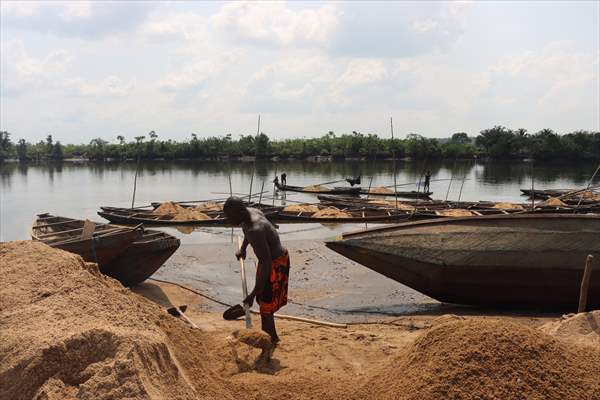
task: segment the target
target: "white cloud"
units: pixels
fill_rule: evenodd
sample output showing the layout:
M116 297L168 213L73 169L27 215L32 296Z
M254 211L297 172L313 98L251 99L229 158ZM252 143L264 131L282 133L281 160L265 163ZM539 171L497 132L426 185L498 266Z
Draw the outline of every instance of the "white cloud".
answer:
M306 8L296 11L288 8L285 2L279 1L272 1L268 2L234 2L226 3L219 12L211 17L212 22L216 29L226 34L235 41L243 41L261 44L287 46L326 45L337 28L338 22L338 12L335 4L328 4L315 9Z
M149 13L156 6L154 2L131 1L127 2L107 1L58 1L22 2L2 1L1 6L1 19L3 27L7 28L44 33L51 33L59 36L89 38L98 38L117 33L131 30L143 22Z
M360 59L350 61L347 68L337 81L336 84L343 86L352 86L368 84L379 82L383 80L387 77L387 70L383 61L375 59Z
M431 19L424 19L420 20L417 20L413 21L412 26L413 29L418 32L423 33L433 31L437 28L439 24L438 21Z
M117 77L113 76L109 76L99 82L93 83L87 82L81 78L73 79L64 82L65 87L69 88L73 94L78 96L111 97L121 97L128 96L134 87L134 82L125 83Z
M175 40L198 41L208 40L209 34L209 21L207 17L191 13L179 13L172 15L160 15L146 22L141 28L142 34L149 37L151 41L162 40Z
M194 90L199 88L203 84L219 75L230 66L235 65L240 57L240 52L233 51L228 53L223 54L216 58L206 58L198 59L188 64L176 72L171 73L159 80L156 86L159 90L176 93L182 91Z
M2 65L0 73L2 84L2 95L18 95L28 90L34 90L52 85L60 74L64 72L69 63L73 60L73 56L65 50L61 49L54 50L43 58L38 58L30 56L26 50L23 41L19 40L14 40L1 43L0 52L2 55Z

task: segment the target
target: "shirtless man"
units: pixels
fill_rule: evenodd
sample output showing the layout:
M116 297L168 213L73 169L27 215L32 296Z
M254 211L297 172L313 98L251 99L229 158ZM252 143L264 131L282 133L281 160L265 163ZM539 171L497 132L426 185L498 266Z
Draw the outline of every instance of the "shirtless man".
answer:
M281 244L278 234L274 227L265 217L261 211L253 208L247 208L241 199L235 197L231 197L225 202L223 210L230 223L236 226L240 225L244 233L244 239L241 249L236 252L236 258L246 259L246 249L249 243L258 259L258 265L255 284L254 288L244 301L246 305L252 306L255 297L260 307L262 330L270 335L274 347L279 340L275 327L274 318L274 313L287 303L288 281L290 264L288 252Z

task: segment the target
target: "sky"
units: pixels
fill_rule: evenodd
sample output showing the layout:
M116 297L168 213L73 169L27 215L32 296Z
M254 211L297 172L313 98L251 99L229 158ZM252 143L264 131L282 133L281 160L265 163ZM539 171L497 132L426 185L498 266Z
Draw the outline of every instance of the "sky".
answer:
M473 135L496 124L536 132L547 127L564 134L578 129L600 131L600 1L551 1L295 2L101 2L97 1L33 2L0 1L0 130L10 131L14 140L38 141L49 134L64 143L86 143L97 136L114 143L119 134L130 140L154 130L160 139L189 140L191 132L200 136L254 134L261 114L261 131L273 138L316 137L333 130L337 135L354 131L388 136L392 116L396 138L413 132L428 137L447 137L458 131Z

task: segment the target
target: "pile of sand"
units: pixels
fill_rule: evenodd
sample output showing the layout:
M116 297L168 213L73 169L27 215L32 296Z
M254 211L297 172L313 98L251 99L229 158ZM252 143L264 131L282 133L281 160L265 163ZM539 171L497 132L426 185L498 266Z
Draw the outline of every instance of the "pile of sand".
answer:
M285 212L304 212L313 213L319 211L319 210L318 206L307 204L296 204L294 205L290 205L286 206L283 210Z
M397 205L397 209L407 211L411 211L415 210L415 207L405 204L401 202L397 202L397 204L395 200L369 199L368 203L373 205L382 206L388 208L393 208L395 209Z
M196 211L205 212L218 212L223 210L223 204L211 201L207 201L209 202L205 202L201 203L194 207L195 212Z
M311 185L303 188L304 191L309 192L318 192L331 190L326 187L319 185Z
M442 209L444 210L440 210L436 211L436 214L439 215L449 217L459 217L472 216L473 214L471 211L463 209Z
M178 204L170 201L169 202L165 202L160 204L160 206L156 208L152 213L162 215L167 214L175 214L186 211L186 208L185 208Z
M185 209L185 211L180 212L175 215L173 219L175 221L188 221L195 220L193 221L207 220L211 220L212 218L206 214L202 213L204 212L197 211L193 209Z
M356 397L364 399L415 399L423 400L446 399L538 399L543 400L584 399L600 399L600 350L581 347L562 342L537 330L505 321L475 320L451 320L446 323L437 324L405 348L394 361L373 376Z
M587 200L600 201L600 193L595 192L591 190L588 190L576 193L575 193L570 196L569 195L569 199L576 200L580 200L578 199L582 198Z
M394 194L394 192L392 189L384 187L372 187L374 188L370 188L369 193L372 194Z
M198 208L202 206L200 205L196 207L184 207L176 203L170 202L163 203L153 211L154 214L163 215L172 215L174 221L195 221L208 220L213 219Z
M550 198L543 202L542 205L552 206L563 207L567 206L566 204L559 199L554 197L550 197Z
M336 208L330 207L332 208L327 208L316 211L318 212L313 213L312 217L319 218L350 218L352 215L349 213L343 211Z
M508 202L498 202L500 203L495 203L492 207L492 208L506 210L524 210L524 208L519 204L512 203Z
M565 315L561 320L550 322L542 326L540 329L545 332L566 341L579 344L593 346L600 348L600 309L592 312Z
M174 399L231 398L214 379L204 360L207 353L205 337L200 331L191 329L156 305L134 294L114 280L99 273L95 264L85 263L79 256L49 247L39 242L24 241L0 244L0 264L2 268L0 296L2 328L0 347L0 399L132 399L167 398ZM194 365L204 371L191 381L181 367L187 356L191 342L196 355ZM177 341L171 341L166 330L177 336Z

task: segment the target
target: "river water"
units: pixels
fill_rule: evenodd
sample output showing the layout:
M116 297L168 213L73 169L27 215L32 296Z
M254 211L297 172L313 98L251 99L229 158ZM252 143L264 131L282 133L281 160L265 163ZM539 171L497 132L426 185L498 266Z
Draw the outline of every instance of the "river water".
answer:
M398 162L395 167L392 161L357 161L353 162L257 162L154 162L140 165L138 176L135 205L139 206L153 201L180 200L197 200L226 197L229 192L229 179L234 193L248 193L252 182L252 193L259 193L264 182L264 202L282 204L280 199L272 200L274 174L287 172L287 184L302 186L337 180L350 176L362 175L363 185L367 187L372 178L372 187L393 184L394 167L399 190L416 190L418 181L424 170L430 170L432 174L431 190L435 199L511 201L525 201L518 190L525 187L530 188L533 181L536 188L569 188L585 186L596 167L594 163L572 164L548 164L520 162L476 162L472 161L428 163L418 162ZM22 165L14 163L0 165L1 192L0 197L0 241L26 239L31 221L37 213L47 212L68 217L102 220L96 213L101 205L131 207L136 163L107 164L79 163L63 163L59 165ZM340 232L359 227L310 225L282 225L281 232L295 239L307 238L316 239L330 237ZM220 242L226 228L204 228L187 235L168 228L186 244ZM298 201L317 202L316 196L289 193L287 197L288 203Z
M297 162L265 163L221 162L157 162L142 164L139 169L135 205L139 206L155 201L201 200L228 197L230 180L233 193L248 193L252 182L252 193L259 193L264 186L263 202L279 205L283 199L273 197L272 181L275 174L286 172L288 184L302 186L338 180L350 176L362 175L363 186L385 186L393 183L394 169L399 190L415 190L422 172L427 169L432 173L431 189L436 199L509 201L520 202L527 200L520 193L520 188L530 188L533 181L536 188L569 188L585 186L597 165L592 164L535 164L520 162L469 162L447 163L397 162L374 162L356 162L336 163ZM290 282L292 299L284 312L292 314L341 321L367 321L378 316L425 312L456 312L432 299L370 270L349 261L325 248L321 242L342 232L364 229L366 224L347 225L331 224L280 224L279 231L283 242L293 253ZM9 163L0 166L0 241L27 239L29 226L37 213L47 212L68 217L103 220L96 214L100 206L131 206L136 163L102 164L23 165ZM240 302L239 265L233 256L238 228L198 228L189 234L172 228L161 228L181 238L182 246L153 277L185 284L230 304ZM316 196L288 192L286 202L317 202ZM222 312L224 307L208 303L208 310ZM135 289L156 288L151 280ZM253 276L251 272L248 284L253 286ZM247 265L254 265L250 254Z

